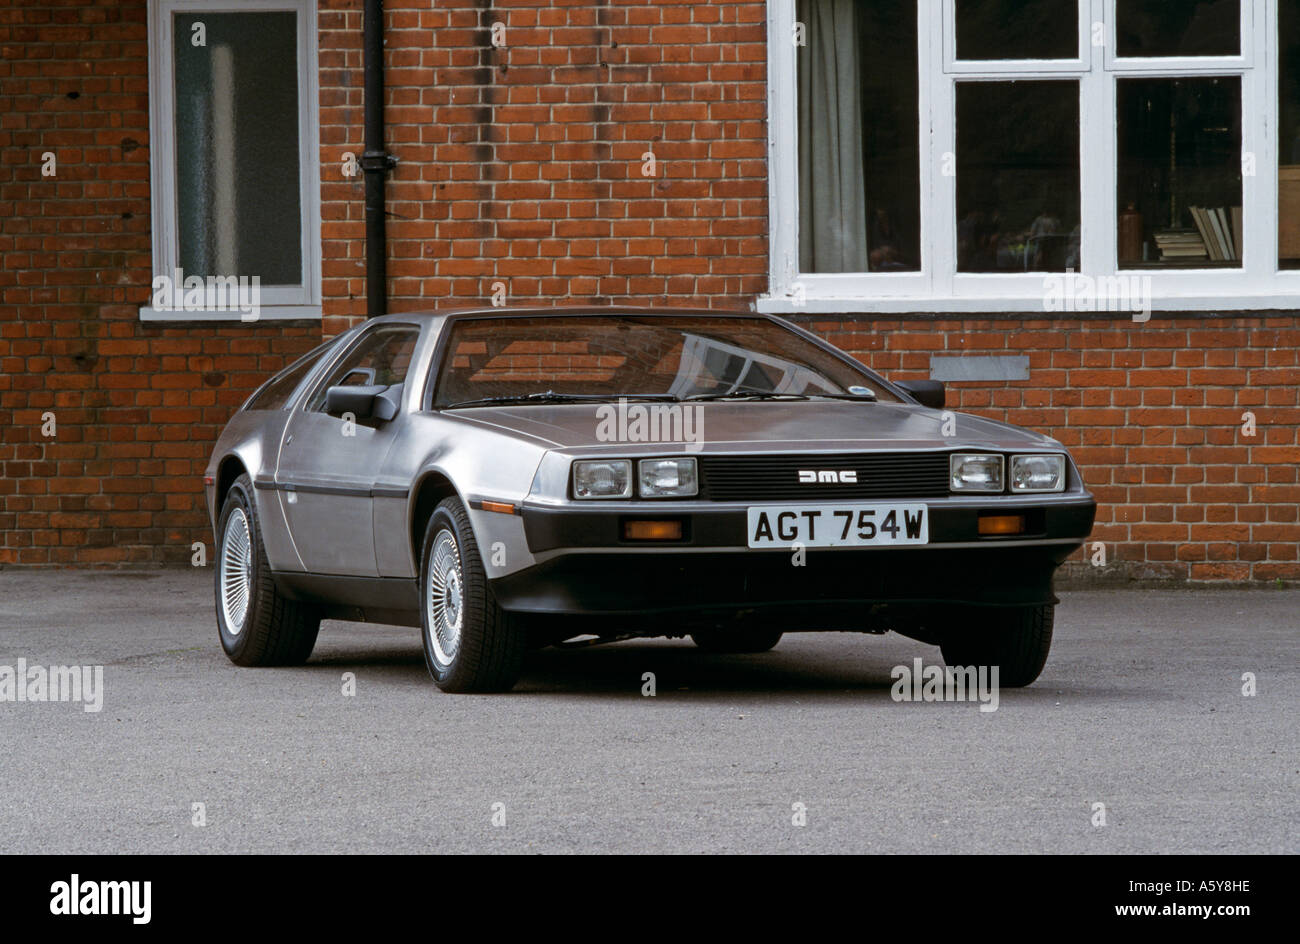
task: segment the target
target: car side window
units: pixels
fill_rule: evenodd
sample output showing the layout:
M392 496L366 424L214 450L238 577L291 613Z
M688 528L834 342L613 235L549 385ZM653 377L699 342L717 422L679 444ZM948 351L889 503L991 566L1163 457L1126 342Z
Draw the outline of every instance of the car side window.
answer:
M284 409L292 395L306 376L335 344L333 339L314 349L271 378L252 397L245 409L250 410L275 410Z
M372 385L390 387L404 383L419 336L419 327L407 325L385 325L367 332L352 349L331 370L314 392L306 408L318 412L323 409L327 390L332 386L359 385Z

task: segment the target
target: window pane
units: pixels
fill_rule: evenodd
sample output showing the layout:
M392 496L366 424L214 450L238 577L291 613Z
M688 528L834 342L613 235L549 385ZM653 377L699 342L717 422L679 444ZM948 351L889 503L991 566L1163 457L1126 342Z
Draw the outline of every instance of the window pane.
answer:
M289 399L309 372L334 345L337 341L331 340L319 346L277 374L261 388L249 402L245 409L250 410L282 410L287 404Z
M174 19L177 191L180 265L186 275L259 276L265 285L297 285L302 283L296 20L294 12L223 13L177 14ZM193 45L201 35L206 45Z
M1116 14L1117 54L1123 57L1205 56L1234 56L1240 54L1240 0L1117 0Z
M1079 55L1078 9L1076 0L956 0L956 57L962 60L1037 59L1076 59Z
M957 82L957 167L958 270L962 272L1060 271L1079 268L1080 222L1079 119L1079 84L1071 81L972 82Z
M920 265L920 227L919 132L916 0L880 0L869 4L846 0L798 0L797 13L807 44L798 48L798 152L800 219L799 224L800 272L917 271Z
M1234 77L1168 79L1119 79L1117 85L1119 236L1120 266L1200 267L1211 266L1240 267L1242 213L1241 142L1241 79Z
M331 369L328 376L315 390L307 407L315 412L323 409L327 391L330 386L342 385L347 386L364 385L392 386L404 383L410 360L419 337L418 329L404 325L393 325L372 329L349 354Z
M1291 269L1300 268L1300 0L1281 0L1279 8L1279 173L1280 179L1279 208L1280 266Z

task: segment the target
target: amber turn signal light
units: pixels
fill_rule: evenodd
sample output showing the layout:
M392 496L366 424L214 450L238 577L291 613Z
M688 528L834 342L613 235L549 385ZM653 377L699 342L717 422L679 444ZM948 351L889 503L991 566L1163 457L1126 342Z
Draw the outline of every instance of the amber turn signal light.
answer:
M1022 534L1025 530L1025 519L1023 515L989 515L980 517L978 521L978 533L982 536L1001 536Z
M682 521L644 520L629 520L623 523L624 540L668 541L682 540L683 530Z
M485 500L481 502L482 510L486 511L512 515L516 512L514 504Z

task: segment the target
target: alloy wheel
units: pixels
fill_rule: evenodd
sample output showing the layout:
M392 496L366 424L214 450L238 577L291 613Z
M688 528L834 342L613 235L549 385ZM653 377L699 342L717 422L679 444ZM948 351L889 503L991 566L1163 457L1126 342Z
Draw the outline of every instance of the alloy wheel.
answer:
M464 578L457 541L451 531L444 528L435 536L428 569L426 598L429 640L437 661L444 666L450 666L459 648L465 615Z
M220 560L222 571L220 580L222 609L228 632L233 636L238 636L243 629L250 602L252 578L252 539L247 516L242 508L235 508L228 517L222 539L222 548Z

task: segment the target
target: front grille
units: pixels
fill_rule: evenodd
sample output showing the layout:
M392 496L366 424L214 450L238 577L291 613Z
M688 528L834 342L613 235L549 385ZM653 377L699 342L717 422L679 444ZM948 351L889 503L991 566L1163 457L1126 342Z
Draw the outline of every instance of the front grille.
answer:
M949 493L949 454L936 452L887 452L881 453L714 456L700 456L701 497L716 501L810 501L876 499L913 499L946 497ZM857 483L825 482L806 484L799 482L799 471L839 471L856 471Z

